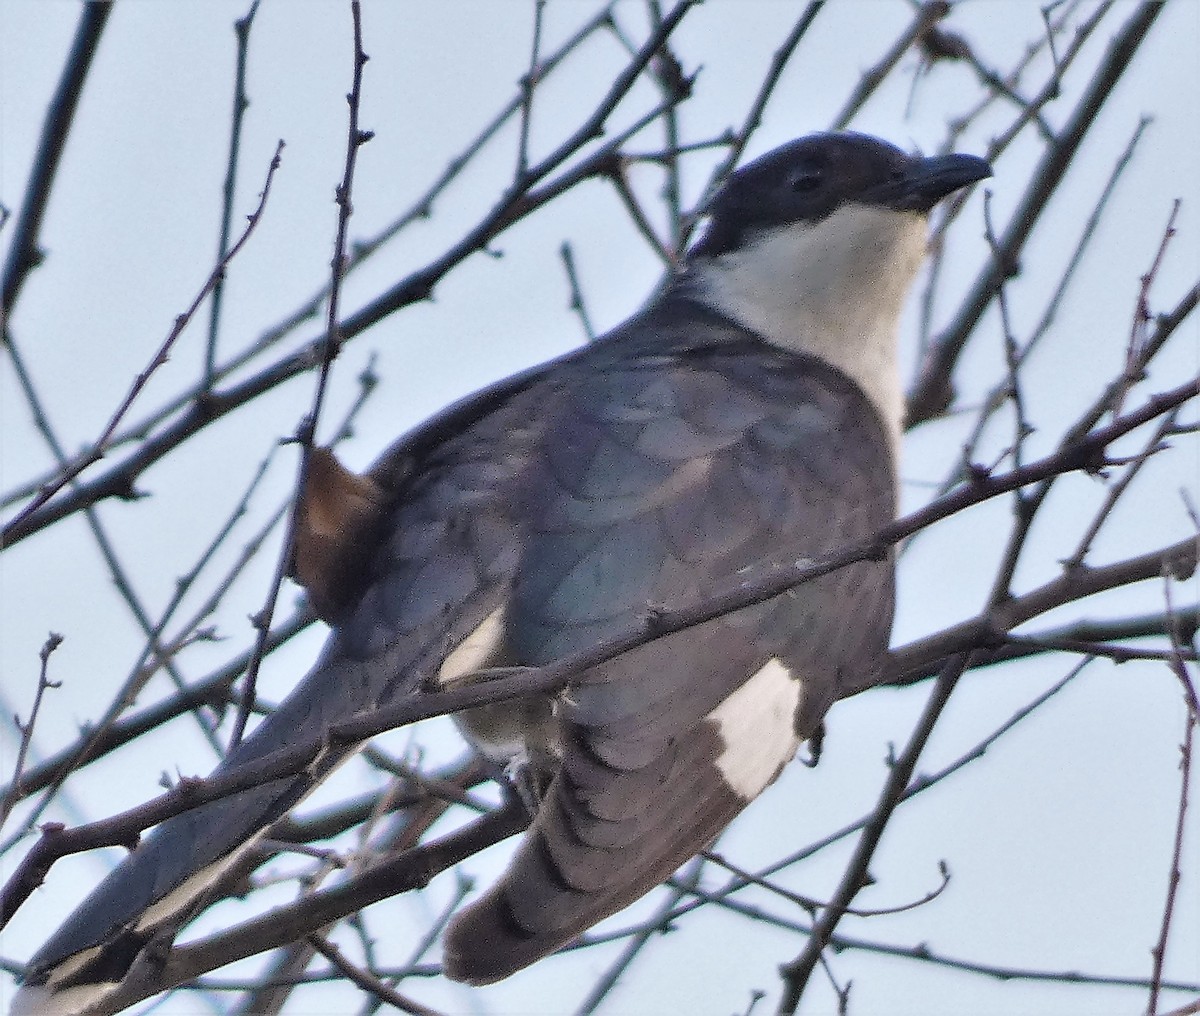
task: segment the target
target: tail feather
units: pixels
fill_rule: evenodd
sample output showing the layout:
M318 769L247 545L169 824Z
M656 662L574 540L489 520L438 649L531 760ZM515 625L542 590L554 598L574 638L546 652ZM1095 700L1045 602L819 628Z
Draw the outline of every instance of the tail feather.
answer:
M297 804L358 750L357 745L323 751L301 774L255 787L167 819L94 889L27 963L25 985L52 993L71 990L73 997L102 997L124 979L142 949L151 939L169 940L201 910L227 891L231 875L242 871L266 828ZM355 684L365 685L354 672L364 665L337 652L336 638L325 658L306 679L302 694L291 697L228 756L215 773L226 773L290 744L317 736L331 721L359 710L363 704L347 690ZM88 1011L93 1001L75 1003L75 1012Z
M713 763L715 742L703 725L676 745L667 772L654 764L656 789L648 804L630 799L630 813L607 818L590 811L566 775L579 767L565 764L551 785L534 824L501 880L451 921L444 942L444 971L451 979L478 986L502 980L561 948L600 921L623 910L663 881L698 851L704 848L749 802L723 783ZM617 782L627 779L647 787L641 771L609 774ZM579 763L578 752L569 761Z

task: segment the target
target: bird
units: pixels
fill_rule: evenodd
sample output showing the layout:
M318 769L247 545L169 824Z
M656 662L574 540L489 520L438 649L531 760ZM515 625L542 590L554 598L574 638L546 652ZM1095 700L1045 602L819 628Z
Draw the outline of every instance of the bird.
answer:
M859 132L827 132L792 140L735 170L704 211L705 226L666 284L631 318L592 343L470 395L404 436L362 475L351 473L327 449L314 449L297 518L293 573L332 632L312 672L217 768L225 773L360 712L476 680L491 668L543 666L643 624L656 608L684 608L767 574L781 562L812 560L871 537L894 518L904 400L898 365L899 319L926 253L929 213L941 200L992 175L985 159L958 153L922 156ZM443 936L444 973L471 986L500 981L555 952L652 890L714 839L777 778L837 700L885 679L894 606L894 561L861 560L761 602L646 642L572 677L561 692L464 710L455 720L479 753L505 771L522 773L533 818L502 876L455 915ZM218 893L222 875L353 749L328 745L305 771L194 809L163 822L93 891L29 961L15 1011L105 1012L105 999L153 976L153 957Z

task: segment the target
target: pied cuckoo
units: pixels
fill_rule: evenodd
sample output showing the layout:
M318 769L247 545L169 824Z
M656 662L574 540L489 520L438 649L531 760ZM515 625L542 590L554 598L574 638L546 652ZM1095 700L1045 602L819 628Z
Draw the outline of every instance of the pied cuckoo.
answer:
M594 343L472 395L401 439L364 477L346 473L327 452L315 452L297 539L295 572L333 631L316 666L281 706L228 755L219 773L321 732L330 722L428 690L455 686L488 667L543 665L642 623L652 606L686 607L787 560L813 559L870 536L893 518L903 400L896 364L897 319L925 253L927 214L940 199L991 174L983 159L957 154L923 158L862 134L817 134L786 144L736 171L710 204L707 227L667 286L644 310ZM444 937L447 976L476 985L500 980L536 961L645 894L716 837L775 778L838 698L882 679L893 611L893 564L883 560L858 562L764 602L650 642L579 675L557 696L485 707L457 717L478 749L499 763L522 760L543 791L532 822L501 880L455 916ZM345 757L347 749L327 749L300 775L257 787L165 821L88 897L28 963L18 1011L104 1012L143 981L152 990L155 963L176 933L218 893L222 874Z

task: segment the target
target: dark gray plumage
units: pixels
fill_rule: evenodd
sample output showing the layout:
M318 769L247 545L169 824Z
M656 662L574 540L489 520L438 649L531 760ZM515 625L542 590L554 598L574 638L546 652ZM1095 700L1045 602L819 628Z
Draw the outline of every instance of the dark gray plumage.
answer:
M895 319L924 249L924 215L939 198L988 174L986 164L965 155L923 160L859 135L818 135L786 146L738 172L713 204L711 224L680 275L646 311L587 348L477 394L400 441L371 473L350 549L329 552L345 566L316 600L337 625L317 666L280 708L228 757L222 771L320 731L331 721L500 664L542 665L637 623L650 605L693 603L778 561L814 558L872 533L892 519L900 397L894 367ZM772 600L640 648L585 674L555 701L503 707L462 716L463 728L496 758L521 750L550 784L533 825L502 881L456 918L446 936L446 970L453 977L479 984L509 976L645 893L716 836L774 777L845 689L869 686L884 666L892 612L891 563L858 563ZM56 993L80 1011L102 1011L105 985L126 978L151 937L168 939L206 903L244 844L295 804L341 760L328 752L303 773L164 822L80 907L28 965L26 1005Z

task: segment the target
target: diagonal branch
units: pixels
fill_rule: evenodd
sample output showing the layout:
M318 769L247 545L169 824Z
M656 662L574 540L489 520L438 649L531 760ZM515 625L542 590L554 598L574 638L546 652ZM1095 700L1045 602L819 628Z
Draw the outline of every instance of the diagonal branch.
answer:
M1074 159L1105 102L1131 64L1164 5L1148 0L1140 4L1110 45L1104 61L1095 74L1090 88L1075 109L1072 117L1045 154L999 243L1000 257L989 262L951 324L931 343L908 401L907 428L940 416L953 402L952 373L973 329L991 302L1010 267L1019 263L1022 249Z
M38 238L62 155L66 146L87 75L112 8L112 2L95 2L82 5L74 40L55 93L48 106L33 164L33 170L16 223L15 233L0 282L0 330L4 344L9 342L8 321L28 274L41 262Z
M639 646L772 598L792 588L860 561L879 559L894 544L922 528L973 505L1059 473L1092 466L1109 443L1199 394L1200 381L1195 380L1149 399L1145 405L1092 432L1074 446L997 477L983 476L880 530L873 538L811 561L778 567L762 579L742 584L688 609L656 609L642 625L542 668L508 668L501 677L445 691L418 695L332 724L320 740L297 743L210 779L184 781L166 794L123 815L67 830L51 826L18 866L0 896L0 926L7 922L61 856L101 846L136 842L138 831L205 803L300 772L321 750L351 747L388 730L426 719L515 697L556 693L574 676ZM992 606L984 615L931 637L910 651L895 683L903 683L904 666L915 667L994 645L1008 630L1052 608L1100 591L1168 573L1179 579L1197 568L1198 541L1189 538L1167 548L1101 568L1075 569L1023 597ZM862 689L846 688L846 695Z

